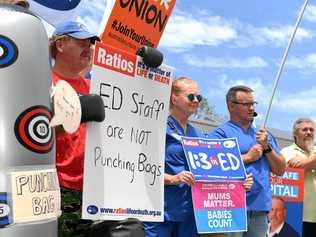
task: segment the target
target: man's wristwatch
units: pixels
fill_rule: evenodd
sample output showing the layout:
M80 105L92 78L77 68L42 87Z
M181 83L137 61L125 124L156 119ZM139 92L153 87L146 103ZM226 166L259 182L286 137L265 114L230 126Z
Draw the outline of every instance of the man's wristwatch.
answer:
M268 143L268 145L267 149L263 150L263 154L266 154L272 152L272 149L270 145Z

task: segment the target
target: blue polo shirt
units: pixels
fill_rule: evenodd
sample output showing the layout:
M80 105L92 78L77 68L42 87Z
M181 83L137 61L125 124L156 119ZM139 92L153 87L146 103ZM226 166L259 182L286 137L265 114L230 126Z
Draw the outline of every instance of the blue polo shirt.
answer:
M182 146L181 141L181 136L196 137L203 137L202 133L189 124L187 126L187 131L185 132L179 123L171 116L169 116L167 122L166 140L165 159L165 173L175 175L185 170L189 172L189 169ZM186 184L181 184L177 185L165 185L164 199L165 221L183 221L189 217L193 215L193 209L191 192L191 188Z
M247 194L247 211L268 211L271 209L272 195L270 185L270 170L268 160L264 154L261 158L254 162L252 162L246 165L245 166L247 173L253 173L254 183L251 189ZM235 137L237 138L241 154L247 153L250 148L257 143L256 140L256 129L252 126L248 127L248 131L244 131L238 124L232 121L228 121L218 127L209 134L209 138L231 138ZM268 137L268 141L274 151L280 154L280 150L278 146L274 137L269 133Z

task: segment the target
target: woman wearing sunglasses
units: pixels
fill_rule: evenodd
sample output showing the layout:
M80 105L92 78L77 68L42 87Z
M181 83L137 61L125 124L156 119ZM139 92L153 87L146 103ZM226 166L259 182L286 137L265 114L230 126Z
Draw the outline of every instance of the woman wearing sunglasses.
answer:
M165 185L164 200L164 222L160 223L156 222L144 222L147 237L198 237L194 216L191 192L191 187L195 181L193 176L189 169L181 143L181 136L196 137L204 137L198 130L188 123L189 117L196 112L203 97L199 94L198 84L188 77L181 77L173 81L170 102L170 114L167 121L165 160L165 174L164 181ZM244 185L247 191L250 189L253 183L252 177L248 176ZM225 236L227 235L218 233L212 234L200 235L204 237L210 236L215 237Z
M170 102L170 114L167 121L166 148L165 153L165 175L164 180L165 184L164 203L164 223L159 223L149 222L145 223L146 235L148 237L193 237L198 236L195 224L192 201L191 194L191 187L194 183L194 178L189 169L181 143L181 136L198 137L203 135L188 123L188 118L198 110L199 103L202 99L202 95L198 95L199 91L197 83L191 79L186 77L181 77L173 81Z

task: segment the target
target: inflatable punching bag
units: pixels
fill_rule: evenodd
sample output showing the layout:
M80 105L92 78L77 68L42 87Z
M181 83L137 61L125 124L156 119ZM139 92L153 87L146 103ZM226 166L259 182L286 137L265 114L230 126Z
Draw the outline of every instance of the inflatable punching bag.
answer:
M27 10L17 6L5 4L0 4L0 90L0 215L0 237L57 237L57 218L60 213L60 191L55 166L54 132L48 125L51 118L50 86L51 86L48 40L45 30L39 18Z

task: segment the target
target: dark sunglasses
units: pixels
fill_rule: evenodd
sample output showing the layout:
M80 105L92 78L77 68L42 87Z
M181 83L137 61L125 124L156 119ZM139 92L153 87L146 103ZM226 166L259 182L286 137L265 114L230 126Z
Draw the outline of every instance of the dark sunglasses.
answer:
M201 102L203 98L202 95L198 94L197 95L193 94L188 94L187 97L190 102L193 102L195 99L199 102Z

